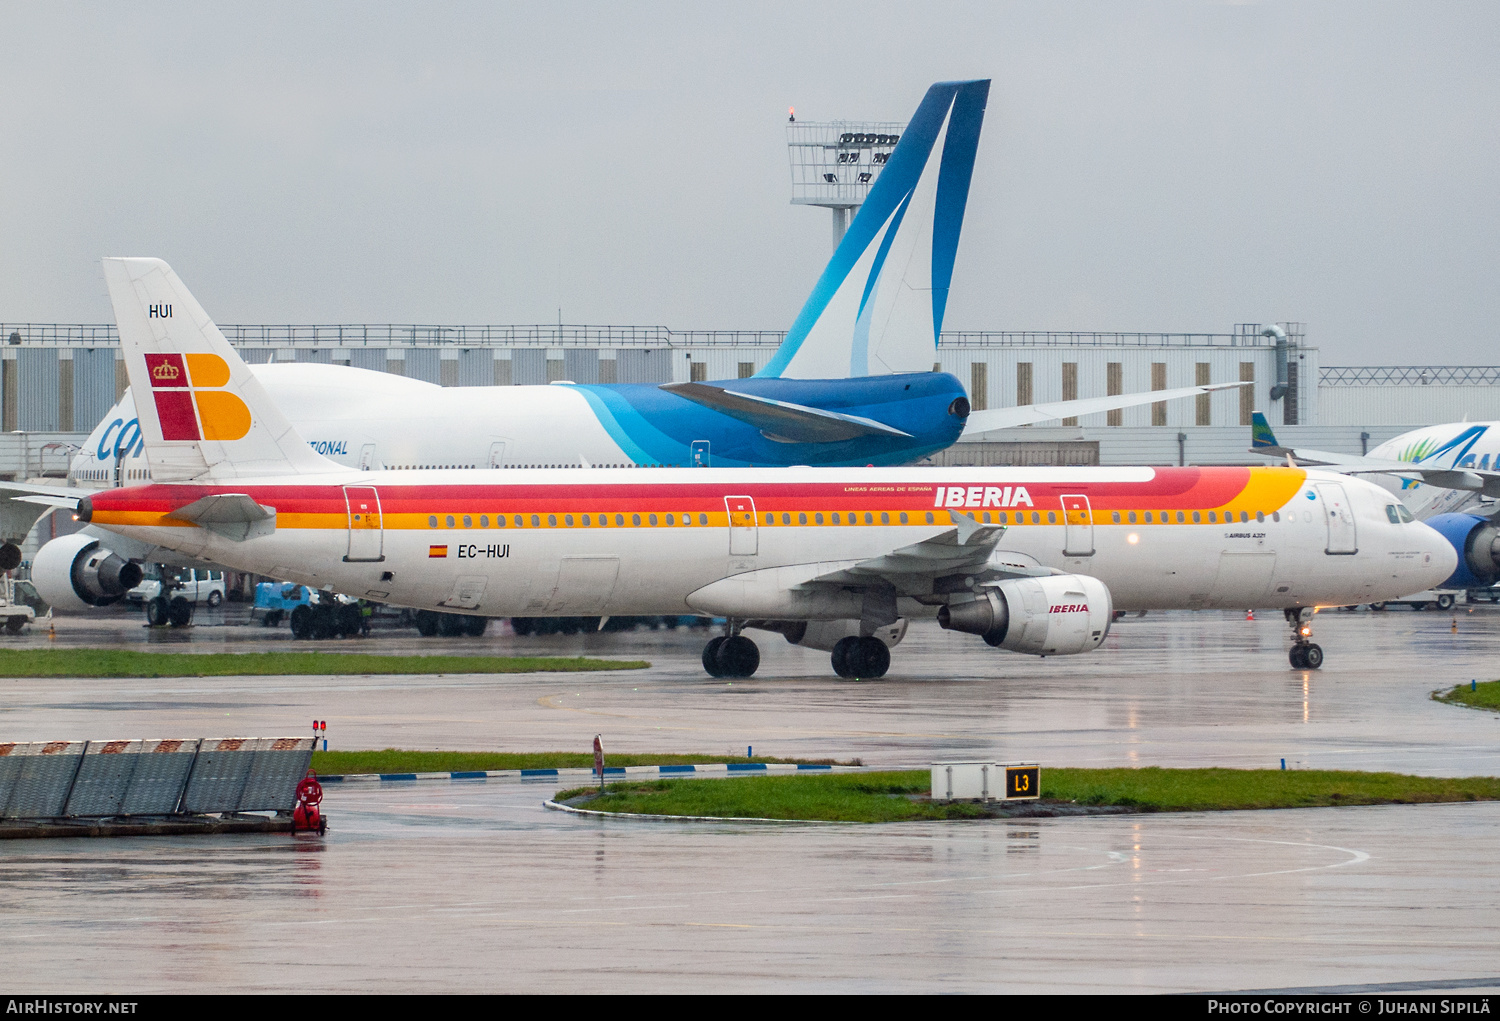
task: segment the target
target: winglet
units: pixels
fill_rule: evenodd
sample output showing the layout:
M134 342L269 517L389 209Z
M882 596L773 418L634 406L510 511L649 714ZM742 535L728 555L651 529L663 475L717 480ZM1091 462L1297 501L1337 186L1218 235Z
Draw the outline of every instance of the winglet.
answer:
M950 518L957 528L959 545L967 545L971 536L984 527L971 514L960 514L954 511L949 510Z
M1263 448L1275 448L1280 446L1267 420L1262 412L1257 411L1252 414L1252 450Z

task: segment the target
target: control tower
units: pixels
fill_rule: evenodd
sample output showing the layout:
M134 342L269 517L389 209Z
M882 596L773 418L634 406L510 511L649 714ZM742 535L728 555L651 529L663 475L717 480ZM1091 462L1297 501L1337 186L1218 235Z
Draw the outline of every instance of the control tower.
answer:
M796 122L794 114L789 114L787 133L792 183L792 203L825 207L832 211L832 246L837 249L852 218L897 144L906 125L898 122Z

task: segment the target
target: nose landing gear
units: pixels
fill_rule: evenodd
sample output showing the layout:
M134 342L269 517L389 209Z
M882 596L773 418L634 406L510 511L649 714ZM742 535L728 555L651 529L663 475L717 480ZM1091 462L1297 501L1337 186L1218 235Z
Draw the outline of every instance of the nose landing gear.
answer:
M1310 623L1312 611L1306 608L1297 608L1284 610L1287 622L1293 633L1293 643L1289 651L1289 662L1294 669L1317 669L1322 666L1324 659L1323 651L1320 646L1310 641L1312 634Z

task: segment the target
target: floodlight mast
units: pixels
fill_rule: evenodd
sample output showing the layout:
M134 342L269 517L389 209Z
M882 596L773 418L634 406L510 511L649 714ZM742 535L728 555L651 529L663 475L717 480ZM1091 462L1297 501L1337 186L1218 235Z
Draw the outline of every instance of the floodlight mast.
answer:
M789 116L787 134L792 180L792 203L825 207L832 211L832 246L837 249L849 224L895 147L907 125L900 122L799 122Z

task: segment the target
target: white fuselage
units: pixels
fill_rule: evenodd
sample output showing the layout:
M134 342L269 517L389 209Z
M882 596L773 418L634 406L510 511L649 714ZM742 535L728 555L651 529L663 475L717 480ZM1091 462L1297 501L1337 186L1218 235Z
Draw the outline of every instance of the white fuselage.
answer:
M1435 584L1453 572L1456 554L1442 537L1422 524L1398 522L1382 489L1348 476L1287 468L1165 469L1140 468L1024 469L896 468L453 472L376 472L237 481L230 485L164 485L104 491L94 497L94 525L217 564L393 604L496 616L727 613L733 608L695 604L695 593L723 578L777 570L788 586L931 538L953 527L953 513L1007 525L990 564L1045 567L1102 579L1119 609L1294 607L1387 600ZM166 512L211 492L245 494L278 512L275 532L240 542L166 517ZM356 526L354 499L372 500L378 492L378 509ZM902 597L902 614L921 615L936 603ZM732 524L736 506L753 515L753 525Z

